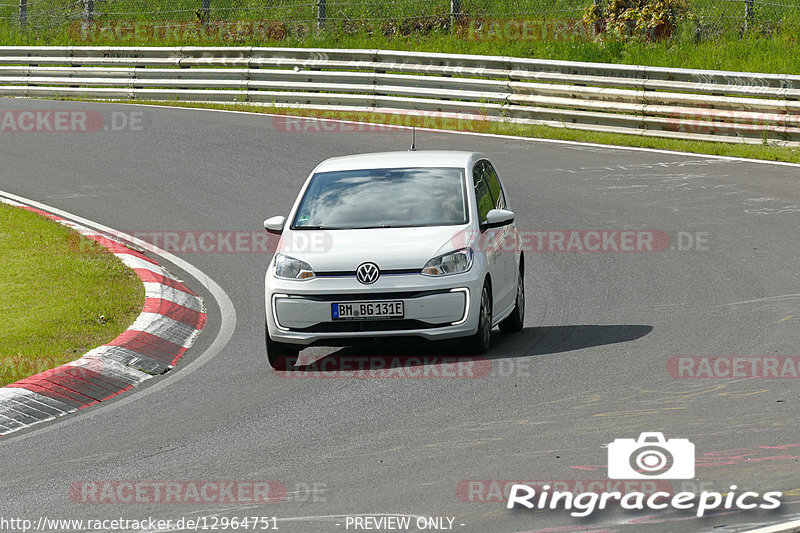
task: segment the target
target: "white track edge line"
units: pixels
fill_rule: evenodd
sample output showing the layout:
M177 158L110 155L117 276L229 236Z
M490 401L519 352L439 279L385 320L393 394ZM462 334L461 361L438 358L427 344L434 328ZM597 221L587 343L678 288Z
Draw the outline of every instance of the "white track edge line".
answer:
M474 136L482 136L492 138L541 143L547 143L620 150L624 150L700 158L709 158L729 162L739 162L785 166L800 168L800 163L747 158L652 148L642 147L634 147L579 141L495 134L491 133L471 132L432 128L417 127L417 131L424 131ZM181 106L93 100L85 100L89 103L109 105L120 105L198 111L208 111L270 117L283 117L287 114L265 113L259 113L247 111ZM363 122L342 119L328 118L306 117L294 115L287 115L301 119L321 121L337 122L347 124L376 126L382 123ZM56 102L61 101L44 98L31 98L19 97L19 99L30 100L44 100ZM410 130L413 126L393 125L387 125L393 128Z

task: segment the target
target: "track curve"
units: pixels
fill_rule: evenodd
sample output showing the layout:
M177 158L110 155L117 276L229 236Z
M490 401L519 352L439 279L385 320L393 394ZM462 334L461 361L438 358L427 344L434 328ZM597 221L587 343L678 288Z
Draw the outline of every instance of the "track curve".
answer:
M656 253L530 253L527 257L527 327L517 337L495 334L490 373L479 379L294 379L277 377L267 366L263 351L263 274L269 257L262 253L175 254L218 282L235 306L237 328L220 353L189 374L185 369L209 347L221 325L220 309L209 309L209 325L175 373L130 394L123 408L93 408L42 430L0 440L3 516L77 518L216 516L277 516L282 531L345 531L344 515L379 514L455 517L453 528L460 531L604 530L659 531L738 530L795 516L800 475L797 380L744 378L721 380L676 379L667 372L668 359L678 356L799 356L800 346L800 242L800 168L686 155L423 131L417 134L418 149L472 149L489 154L507 185L521 230L648 229L668 232L674 239L705 238L708 248ZM409 136L405 130L361 131L345 128L300 132L280 131L271 117L207 111L66 102L0 100L0 110L94 109L104 113L142 112L142 131L2 134L0 189L51 205L124 232L185 231L259 232L264 217L286 213L307 173L323 158L351 153L407 148ZM597 512L591 519L572 519L567 511L507 511L503 502L470 502L467 480L605 480L606 444L617 438L633 438L643 431L663 431L667 437L692 439L699 455L694 488L725 491L732 483L759 491L787 491L779 512L726 513L702 519L670 513ZM282 502L267 504L78 503L69 488L86 481L137 481L272 480L287 488ZM309 355L384 353L442 354L443 347L395 347L380 344L357 350L312 349Z

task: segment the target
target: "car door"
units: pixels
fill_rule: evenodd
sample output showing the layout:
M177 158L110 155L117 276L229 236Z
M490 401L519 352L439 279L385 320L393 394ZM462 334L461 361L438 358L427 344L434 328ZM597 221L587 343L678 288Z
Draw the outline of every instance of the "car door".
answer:
M478 240L480 249L486 258L488 270L492 281L492 296L494 312L505 309L507 297L507 274L501 251L504 235L504 228L494 228L483 231ZM487 213L496 206L496 201L491 193L490 180L490 174L487 170L488 161L480 160L473 166L473 179L476 204L480 224L485 224Z
M498 262L503 265L502 274L503 286L498 292L499 299L497 311L500 311L514 304L516 300L517 265L516 254L516 225L513 223L496 230L498 234ZM493 202L494 207L498 209L508 209L505 193L496 171L489 161L484 161L484 170Z

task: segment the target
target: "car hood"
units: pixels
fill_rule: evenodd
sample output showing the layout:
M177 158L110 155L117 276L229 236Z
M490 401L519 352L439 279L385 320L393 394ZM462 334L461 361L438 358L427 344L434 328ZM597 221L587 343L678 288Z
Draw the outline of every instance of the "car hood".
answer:
M466 226L437 226L435 227L359 229L355 230L288 230L282 235L277 251L307 262L316 272L353 271L363 262L373 262L383 271L390 270L420 269L432 258L468 245Z

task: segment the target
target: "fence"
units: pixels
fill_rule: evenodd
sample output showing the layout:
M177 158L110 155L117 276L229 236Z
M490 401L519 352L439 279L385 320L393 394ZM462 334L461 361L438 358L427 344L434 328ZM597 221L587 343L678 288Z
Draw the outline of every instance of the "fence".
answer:
M85 26L100 23L135 21L163 25L179 22L207 24L212 21L258 21L300 26L313 31L330 27L344 29L369 31L397 24L409 28L451 28L454 20L497 20L520 19L545 20L579 20L591 0L284 0L0 0L0 22L40 30L60 28L77 22ZM773 27L800 15L800 0L688 0L691 11L698 16L702 25L707 28L747 28L755 25Z
M82 98L127 101L245 102L255 105L328 110L428 115L485 121L503 121L628 134L732 142L797 144L800 140L800 76L728 72L498 57L395 51L240 47L220 48L184 47L0 47L0 96L58 98Z

